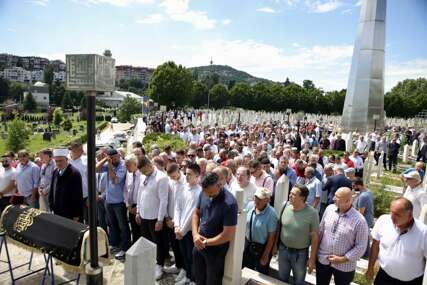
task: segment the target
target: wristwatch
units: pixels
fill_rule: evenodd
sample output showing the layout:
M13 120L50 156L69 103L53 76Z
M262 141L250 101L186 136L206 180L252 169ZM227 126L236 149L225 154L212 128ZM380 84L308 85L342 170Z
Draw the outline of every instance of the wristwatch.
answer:
M208 246L208 241L206 238L203 242L203 243L205 247Z

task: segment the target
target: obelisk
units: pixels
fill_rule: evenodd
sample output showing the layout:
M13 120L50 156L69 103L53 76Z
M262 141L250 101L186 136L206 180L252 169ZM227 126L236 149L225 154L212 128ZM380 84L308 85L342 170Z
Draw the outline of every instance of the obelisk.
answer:
M353 54L347 91L344 106L342 118L342 126L344 130L349 131L359 130L364 131L376 129L382 129L384 126L384 68L385 46L385 30L386 8L386 0L363 0L362 3L358 28Z

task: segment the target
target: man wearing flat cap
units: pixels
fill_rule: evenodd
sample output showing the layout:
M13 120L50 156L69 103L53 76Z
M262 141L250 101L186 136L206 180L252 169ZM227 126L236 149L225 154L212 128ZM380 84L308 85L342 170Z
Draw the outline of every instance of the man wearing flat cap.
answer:
M406 185L408 185L403 196L405 198L409 200L413 205L413 216L418 219L420 216L422 207L427 203L427 195L425 190L423 189L422 180L417 170L415 170L404 174L403 175Z
M82 180L80 172L70 164L67 157L68 153L68 149L55 149L53 152L53 158L57 168L53 171L51 185L51 191L49 197L49 204L50 208L54 214L77 221L82 222L83 214L83 199Z

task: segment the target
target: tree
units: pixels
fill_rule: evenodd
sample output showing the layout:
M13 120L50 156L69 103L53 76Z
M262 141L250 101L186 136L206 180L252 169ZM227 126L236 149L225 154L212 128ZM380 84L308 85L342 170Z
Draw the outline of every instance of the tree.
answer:
M46 83L51 86L54 78L54 66L50 64L48 64L44 69L44 83Z
M64 118L64 114L61 108L56 108L54 112L53 113L53 124L58 127L60 126Z
M9 97L17 102L23 102L20 100L23 100L23 92L27 90L27 86L23 83L11 81L9 83Z
M13 151L16 152L20 150L25 148L28 142L28 137L29 139L30 132L27 128L25 122L19 119L20 118L15 118L13 121L8 124L8 136L6 141L6 145L8 149Z
M0 78L0 103L2 103L8 99L10 95L9 94L9 81L2 78Z
M55 82L51 85L49 85L49 100L50 104L57 106L61 106L62 101L65 94L65 88L64 84L57 81L58 82Z
M197 81L193 81L192 92L192 99L191 106L198 108L203 106L207 106L208 96L209 91L208 87L204 83Z
M190 102L190 99L192 87L192 76L191 72L181 65L177 66L175 63L170 61L158 66L153 73L152 77L151 77L148 89L148 94L152 99L156 101L161 105L172 105L173 102L177 107L184 106Z
M313 82L314 81L308 80L303 80L303 88L308 89L314 89L316 88Z
M68 132L69 131L71 130L73 126L71 121L68 116L67 116L63 123L62 124L63 129Z
M130 121L132 115L135 114L140 114L142 111L142 104L136 98L132 98L128 96L123 100L123 101L118 110L117 115L119 121L122 122L126 122Z
M66 91L63 98L62 103L62 108L67 109L72 109L73 107L73 103L70 92L68 91Z
M212 108L218 109L226 107L228 103L228 92L226 88L223 84L216 84L209 90L209 94L210 106Z
M252 93L251 88L247 83L243 82L238 82L233 86L229 92L231 105L237 107L242 108L249 109L252 107L253 97Z
M28 92L24 99L23 105L24 109L25 110L31 112L35 111L37 107L37 104L34 98L34 97L31 92Z

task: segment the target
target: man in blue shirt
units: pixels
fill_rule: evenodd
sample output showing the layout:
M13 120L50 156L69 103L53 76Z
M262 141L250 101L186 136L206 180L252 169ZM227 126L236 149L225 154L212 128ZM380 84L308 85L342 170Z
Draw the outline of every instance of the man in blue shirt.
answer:
M238 209L237 202L233 195L228 191L220 187L218 174L214 173L209 173L202 181L203 192L200 194L197 205L192 218L192 231L194 244L193 255L193 262L196 284L201 285L221 285L223 280L225 256L228 250L229 244L235 233L237 222L237 213Z
M360 192L356 202L356 207L359 212L363 215L370 229L374 226L374 200L372 192L364 187L363 178L357 177L353 182L353 189ZM370 249L369 239L368 244L365 254L363 256L364 258L368 258Z
M125 202L124 192L125 190L126 166L116 149L112 148L107 150L107 156L96 164L96 168L99 173L107 172L106 199L106 205L107 215L110 227L109 234L109 239L114 251L116 251L115 258L120 259L124 258L125 254L131 243L130 238L130 231L127 219L127 208Z
M34 208L38 208L38 204L37 197L38 190L40 177L40 169L34 162L30 161L29 153L25 150L20 150L18 154L19 163L16 169L16 187L19 193L24 196L25 202L29 206Z
M254 195L254 201L249 203L246 208L247 213L245 247L243 255L243 267L247 267L258 271L261 273L268 275L269 273L269 266L271 257L271 253L274 243L278 218L275 209L269 205L271 194L268 189L260 187L257 190Z

